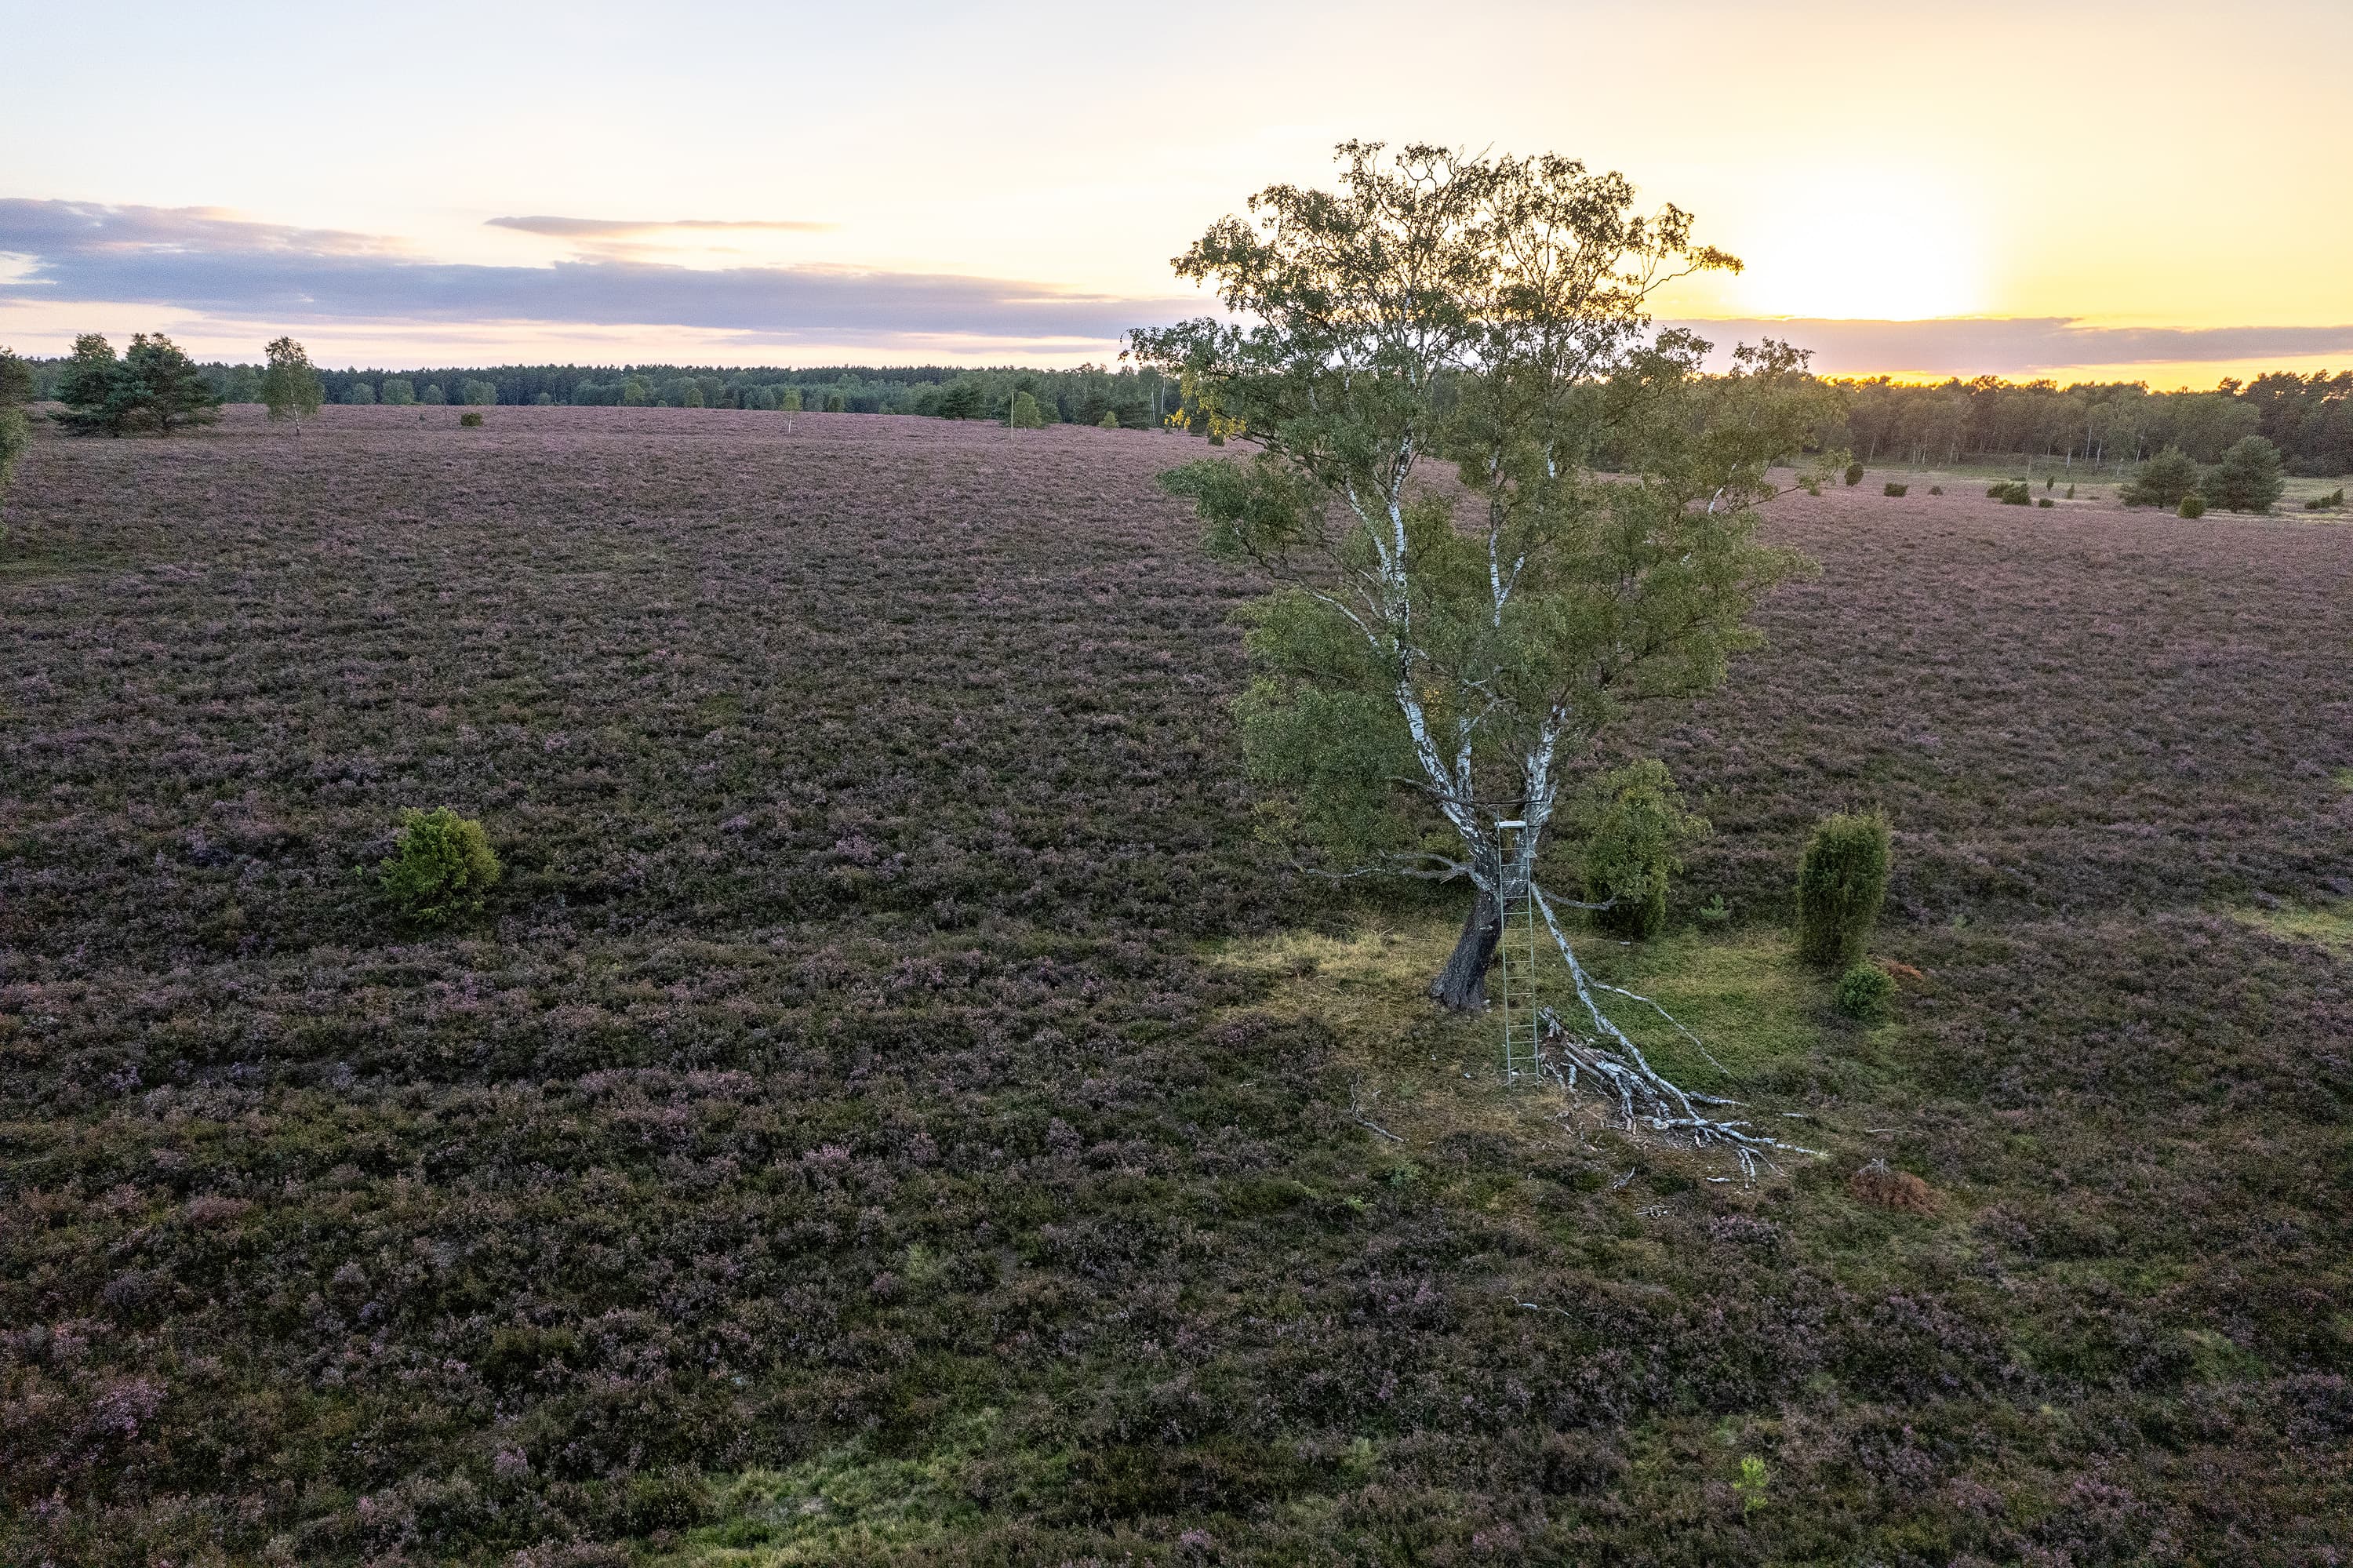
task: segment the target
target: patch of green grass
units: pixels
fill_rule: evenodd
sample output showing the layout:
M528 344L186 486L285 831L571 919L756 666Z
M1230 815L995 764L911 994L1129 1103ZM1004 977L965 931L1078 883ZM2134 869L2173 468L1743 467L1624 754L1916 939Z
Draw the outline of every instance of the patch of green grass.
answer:
M1352 1077L1356 1114L1418 1149L1463 1132L1543 1142L1556 1138L1563 1097L1556 1087L1505 1089L1501 1081L1500 970L1490 975L1491 1008L1482 1014L1445 1014L1427 1000L1424 990L1449 953L1458 927L1442 918L1381 923L1341 937L1299 930L1212 948L1212 961L1261 976L1266 991L1244 1011L1317 1021L1336 1036L1339 1058ZM1795 959L1788 933L1776 929L1694 927L1636 944L1576 929L1569 939L1593 980L1638 993L1657 1006L1598 988L1592 995L1663 1075L1684 1087L1742 1099L1767 1129L1816 1143L1819 1123L1785 1116L1828 1094L1851 1094L1883 1075L1873 1065L1902 1031L1900 1022L1864 1032L1834 1021L1824 980ZM1574 1025L1587 1017L1564 963L1545 936L1539 938L1535 998ZM1572 1101L1588 1132L1607 1132L1615 1109L1589 1095ZM1717 1174L1718 1159L1703 1156L1690 1174Z
M2251 908L2235 911L2237 917L2278 937L2316 946L2340 958L2353 959L2353 899L2328 906L2284 905L2275 909Z
M992 1457L995 1411L984 1411L955 1427L937 1447L915 1458L881 1457L860 1442L834 1448L785 1470L751 1470L719 1482L712 1504L717 1521L691 1530L676 1551L649 1560L670 1568L775 1568L831 1563L881 1550L909 1550L943 1542L972 1530L985 1516L979 1496L1022 1510L1046 1502L1066 1467L1065 1457L1018 1449ZM985 1467L987 1484L976 1485Z

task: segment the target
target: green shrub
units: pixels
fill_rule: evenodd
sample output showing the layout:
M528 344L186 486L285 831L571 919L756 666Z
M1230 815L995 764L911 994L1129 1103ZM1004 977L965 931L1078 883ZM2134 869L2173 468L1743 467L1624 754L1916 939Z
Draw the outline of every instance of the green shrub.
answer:
M2179 449L2169 445L2143 465L2135 477L2119 490L2120 499L2128 506L2148 505L2170 508L2178 506L2199 485L2199 470L2196 461Z
M1116 411L1106 410L1097 423L1100 429L1113 429L1122 428Z
M1883 493L1889 497L1903 497L1908 493L1908 484L1888 481L1883 486Z
M1862 961L1847 969L1836 986L1835 1000L1838 1010L1848 1017L1865 1022L1883 1022L1890 1014L1896 986L1888 972L1871 963Z
M2008 482L1999 482L1988 488L1986 493L1989 498L1995 499L2006 504L2027 505L2033 500L2029 482L2023 480Z
M2038 507L2043 509L2051 509L2055 508L2055 502L2050 497L2046 495L2038 499L2037 503Z
M468 411L461 414L459 423L461 427L471 428L479 428L484 425L484 417L480 411Z
M2250 435L2234 443L2200 483L2200 491L2208 504L2221 510L2268 514L2286 488L2278 448L2259 435Z
M1821 967L1845 969L1860 962L1884 899L1891 860L1892 837L1885 818L1875 813L1834 815L1819 824L1802 859L1798 882L1799 952L1801 959Z
M823 411L836 413L848 412L846 396L839 392L830 392L827 396Z
M18 462L29 441L29 434L22 408L11 405L0 404L0 493L4 493L12 480Z
M1928 494L1940 496L1946 493L1940 484L1932 484L1929 490Z
M1008 424L1014 429L1042 429L1045 423L1042 408L1031 392L1018 391L1013 394L1009 406Z
M479 821L465 819L446 805L429 811L405 808L394 855L379 863L379 882L406 920L419 926L443 927L481 912L487 892L500 881L501 864Z
M2076 493L2076 486L2071 482L2064 493L2065 499L2075 499Z
M2177 509L2177 515L2187 520L2201 517L2206 510L2206 503L2197 492L2191 492L2182 497Z
M2055 476L2046 477L2045 487L2046 493L2055 488Z
M1844 482L1847 486L1852 487L1858 485L1863 478L1865 470L1863 464L1859 461L1851 461L1844 471Z
M1678 848L1709 831L1706 822L1683 810L1682 799L1664 763L1645 758L1606 776L1599 784L1602 804L1585 844L1582 877L1586 900L1610 906L1592 912L1592 923L1599 929L1625 938L1647 940L1665 927L1667 888L1672 874L1682 867Z
M2344 505L2345 492L2341 486L2328 495L2308 499L2304 503L2304 509L2309 512L2316 512L2338 508Z

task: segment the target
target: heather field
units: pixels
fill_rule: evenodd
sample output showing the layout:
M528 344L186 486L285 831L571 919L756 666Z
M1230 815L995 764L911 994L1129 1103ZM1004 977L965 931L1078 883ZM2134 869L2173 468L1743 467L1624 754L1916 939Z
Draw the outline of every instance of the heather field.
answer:
M1697 1022L1723 1072L1668 1039L1661 1059L1827 1151L1744 1182L1727 1160L1629 1143L1590 1106L1494 1083L1491 1024L1438 1018L1418 997L1461 912L1443 898L1333 892L1267 863L1230 732L1247 580L1202 558L1192 517L1151 476L1208 449L1172 434L726 410L438 408L332 408L298 441L249 409L185 439L37 442L6 503L0 592L0 1562L31 1564L1731 1563L2343 1563L2353 1528L2353 534L2341 524L1880 494L1880 482L1774 503L1769 533L1822 567L1777 592L1725 691L1621 741L1663 757L1715 829L1676 885L1669 936L1604 958ZM1903 978L1892 1022L1852 1025L1787 955L1790 871L1819 816L1876 803L1896 826L1896 877L1873 951ZM480 816L508 870L479 923L427 938L394 921L373 881L405 806Z

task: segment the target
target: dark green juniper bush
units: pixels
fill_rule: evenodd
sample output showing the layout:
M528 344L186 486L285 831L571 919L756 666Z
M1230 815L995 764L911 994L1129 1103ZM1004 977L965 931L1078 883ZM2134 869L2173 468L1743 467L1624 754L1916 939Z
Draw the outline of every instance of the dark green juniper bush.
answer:
M2148 505L2173 509L2199 487L2200 471L2197 461L2177 447L2168 447L2150 459L2130 481L2119 489L2119 498L2128 506Z
M394 854L379 863L379 881L404 920L426 928L449 926L481 914L487 895L501 880L501 867L480 821L461 817L446 805L428 811L412 808L404 810Z
M1884 1022L1889 1015L1895 989L1892 975L1876 965L1866 961L1851 966L1841 978L1834 995L1839 1011L1855 1021L1873 1023Z
M1168 473L1163 482L1198 505L1215 554L1252 565L1278 586L1253 608L1249 641L1256 673L1239 709L1249 768L1331 875L1398 874L1470 883L1474 895L1456 950L1430 988L1442 1006L1480 1007L1504 906L1525 895L1541 910L1579 991L1580 1020L1554 1037L1562 1069L1607 1084L1632 1117L1736 1144L1752 1140L1652 1072L1604 1010L1535 874L1564 789L1594 765L1597 740L1629 706L1707 692L1754 638L1745 620L1760 595L1804 564L1753 538L1758 508L1782 492L1767 475L1836 423L1838 402L1786 344L1739 348L1728 376L1702 377L1705 344L1683 331L1651 332L1646 302L1662 285L1698 271L1737 270L1736 259L1693 240L1691 217L1671 206L1641 216L1628 181L1556 155L1471 158L1441 147L1346 143L1337 192L1275 185L1214 226L1174 265L1181 276L1211 284L1233 315L1132 334L1132 353L1178 379L1187 406L1259 447L1250 461L1203 461ZM1806 483L1845 466L1827 453Z
M1884 900L1892 856L1891 832L1884 818L1875 813L1834 815L1820 823L1802 858L1798 880L1799 953L1804 961L1826 968L1848 969L1861 962Z
M2209 506L2222 511L2268 514L2285 489L2279 450L2262 436L2249 436L2233 444L2200 482L2199 491Z
M1586 838L1583 861L1583 891L1596 928L1618 937L1644 940L1659 934L1665 927L1667 889L1672 874L1682 868L1681 846L1708 833L1708 823L1683 809L1682 798L1664 763L1646 758L1599 780L1601 807Z

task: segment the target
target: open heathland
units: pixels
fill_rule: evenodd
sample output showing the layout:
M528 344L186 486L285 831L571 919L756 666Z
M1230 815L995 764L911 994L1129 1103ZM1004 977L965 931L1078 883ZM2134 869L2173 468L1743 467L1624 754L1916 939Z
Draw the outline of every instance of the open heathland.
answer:
M36 442L7 505L0 621L0 1559L28 1563L2337 1563L2353 1531L2353 546L2333 524L1843 488L1772 503L1767 532L1822 566L1770 598L1725 691L1616 739L1662 758L1715 833L1688 852L1662 938L1592 954L1694 1022L1714 1060L1662 1030L1660 1060L1820 1150L1743 1181L1726 1160L1630 1141L1595 1104L1496 1084L1492 1022L1437 1015L1419 996L1461 914L1444 895L1336 893L1271 864L1256 839L1228 707L1245 673L1233 611L1256 586L1201 556L1191 516L1151 476L1208 449L1169 434L753 411L501 408L463 430L456 409L332 408L298 438L244 409L191 439ZM1851 1022L1789 949L1796 858L1820 816L1877 808L1894 826L1894 878L1872 953L1898 980L1888 1022ZM479 817L505 870L470 922L406 925L376 882L406 807Z

